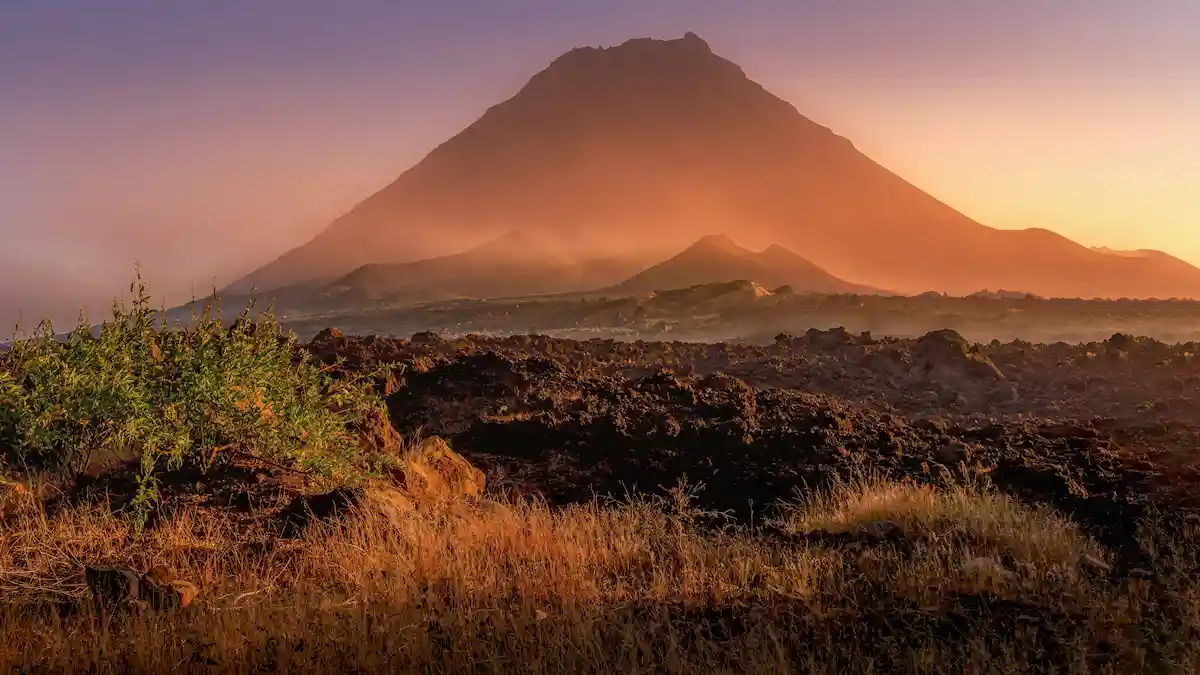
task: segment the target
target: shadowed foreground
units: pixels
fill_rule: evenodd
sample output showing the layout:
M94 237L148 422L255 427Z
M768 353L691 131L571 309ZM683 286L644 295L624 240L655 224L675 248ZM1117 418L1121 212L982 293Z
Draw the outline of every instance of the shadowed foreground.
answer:
M715 527L692 508L683 487L662 500L552 508L516 499L460 499L415 507L394 487L375 486L343 514L316 522L292 539L238 530L216 512L184 508L141 537L132 538L127 524L90 507L67 508L48 518L33 501L14 511L0 537L1 667L26 672L421 672L548 673L727 672L731 673L1062 672L1074 673L1193 672L1199 664L1200 588L1195 578L1198 526L1189 522L1143 530L1154 563L1116 576L1105 551L1051 511L1026 508L979 485L935 490L868 478L845 483L787 508L776 522L753 530ZM79 562L166 568L200 587L201 596L175 613L132 612L98 616L77 573Z
M1087 387L1065 387L1062 373L1049 376L943 330L904 346L864 344L839 331L780 339L764 360L730 345L609 345L517 337L490 345L347 338L331 330L305 349L283 336L269 313L256 324L203 315L188 332L157 331L146 293L136 282L137 301L94 333L88 324L59 341L49 326L0 357L0 671L35 673L301 672L608 673L1195 673L1200 665L1200 515L1183 507L1196 475L1186 406L1144 410L1148 389L1195 364L1187 354L1121 336L1069 363ZM1153 443L1134 447L1109 424L1032 417L1079 407L1112 410L1144 428L1148 412L1175 436L1133 434ZM960 411L1007 405L1007 417L970 425ZM852 400L895 401L890 413L859 408L821 392L823 387ZM932 408L959 410L950 420L901 418ZM757 383L716 372L676 376L662 366L702 372L715 364ZM852 350L878 347L891 353L850 360ZM643 490L637 498L614 500L631 481Z

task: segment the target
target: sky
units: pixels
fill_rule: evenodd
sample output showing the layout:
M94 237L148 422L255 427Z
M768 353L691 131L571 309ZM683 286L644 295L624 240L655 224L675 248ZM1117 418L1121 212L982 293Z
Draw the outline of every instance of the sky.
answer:
M83 304L95 313L132 275L135 263L168 302L204 295L310 238L332 219L383 186L573 46L617 44L632 37L674 38L693 30L753 78L899 175L982 223L1001 228L1046 227L1087 245L1161 249L1200 265L1200 4L1192 0L679 0L503 0L0 0L0 324L74 315Z

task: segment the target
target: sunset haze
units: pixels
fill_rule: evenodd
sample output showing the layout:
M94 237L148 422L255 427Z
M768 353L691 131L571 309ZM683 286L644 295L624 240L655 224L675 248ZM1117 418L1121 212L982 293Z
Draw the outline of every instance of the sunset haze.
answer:
M0 9L0 125L7 137L0 158L0 220L5 236L0 282L19 291L0 305L0 320L69 315L86 302L96 311L140 261L155 287L177 301L233 281L309 238L521 87L558 55L580 45L611 46L639 36L675 38L692 29L757 82L904 179L980 223L1004 229L1047 228L1088 246L1161 250L1196 264L1200 256L1200 10L1186 2L1157 1L1152 12L1128 2L1016 2L1003 5L875 2L747 3L736 7L707 2L585 3L527 2L423 9L383 3L217 2L172 9L155 3L118 0L102 8L79 2L49 2ZM443 254L481 243L447 240Z

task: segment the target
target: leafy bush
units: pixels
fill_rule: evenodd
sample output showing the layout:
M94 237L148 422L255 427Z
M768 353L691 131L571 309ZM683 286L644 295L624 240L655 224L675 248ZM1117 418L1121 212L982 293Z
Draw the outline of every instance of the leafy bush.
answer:
M97 336L84 318L65 340L56 340L51 323L43 322L30 338L14 339L10 350L0 354L0 450L9 462L67 475L82 473L96 458L121 457L140 458L139 485L133 511L144 519L146 508L158 498L157 472L162 468L177 469L186 463L206 470L232 456L248 457L327 478L345 480L368 468L357 430L383 411L365 376L335 377L295 346L295 335L282 336L272 311L261 312L256 323L249 320L251 302L229 329L210 305L186 330L167 330L165 317L157 319L140 274L130 288L135 297L129 309L114 301L112 319L103 323Z

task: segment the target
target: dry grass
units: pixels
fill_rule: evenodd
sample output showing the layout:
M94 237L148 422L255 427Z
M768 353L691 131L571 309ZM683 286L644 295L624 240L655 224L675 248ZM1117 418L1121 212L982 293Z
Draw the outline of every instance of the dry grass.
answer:
M1010 561L1024 577L1041 580L1051 576L1074 584L1079 582L1080 561L1086 558L1106 564L1108 555L1070 521L1047 507L1029 507L1005 495L988 490L985 484L969 478L953 487L940 489L911 482L892 482L869 473L841 483L833 490L807 494L779 520L784 527L795 531L854 532L873 522L886 521L896 524L906 538L927 543L928 563L958 565L985 559L997 562ZM910 561L905 573L911 582L914 570Z
M798 544L696 527L684 499L555 509L515 498L434 510L372 508L308 531L302 541L249 538L212 512L186 510L140 537L98 509L76 509L48 518L23 510L0 531L0 592L9 604L0 611L0 667L65 672L165 672L841 673L1196 672L1197 587L1187 572L1195 562L1194 532L1164 540L1157 582L1115 583L1086 574L1081 558L1105 558L1105 552L1054 513L1029 509L971 485L945 492L863 478L797 504L782 519L791 529L847 531L882 517L901 525L911 546ZM138 616L107 624L86 610L64 618L19 604L21 597L50 594L75 604L86 591L73 576L82 564L163 565L202 588L198 604L176 615ZM386 505L386 489L367 503Z

